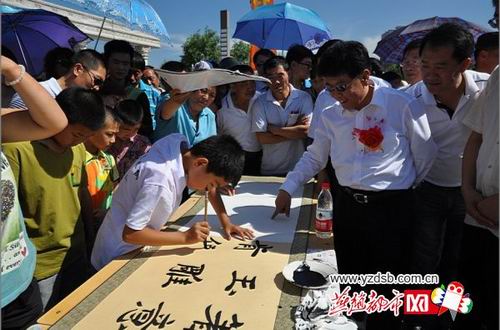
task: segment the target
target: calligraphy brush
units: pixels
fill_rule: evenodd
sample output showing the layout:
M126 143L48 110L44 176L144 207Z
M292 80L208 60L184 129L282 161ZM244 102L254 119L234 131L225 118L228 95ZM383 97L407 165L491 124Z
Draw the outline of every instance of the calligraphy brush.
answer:
M207 222L208 222L208 190L206 187L205 191L204 200L204 221ZM207 235L207 239L208 241L208 237Z

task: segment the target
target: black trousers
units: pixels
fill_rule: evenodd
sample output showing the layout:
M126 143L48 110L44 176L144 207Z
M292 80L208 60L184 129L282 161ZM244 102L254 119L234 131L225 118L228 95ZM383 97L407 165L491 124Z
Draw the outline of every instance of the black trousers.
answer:
M458 280L464 285L465 293L469 293L473 303L473 307L469 314L458 314L453 325L453 329L480 329L495 330L499 329L499 239L488 230L465 224L464 229L460 256L459 273Z
M18 297L1 310L1 318L2 320L1 329L26 329L31 325L36 323L36 321L42 314L43 310L43 306L37 281L34 278L25 291L21 293Z
M245 151L245 161L243 174L245 175L258 176L260 175L260 171L262 159L262 151L255 152L251 152Z
M416 206L415 229L413 233L413 252L412 273L418 273L425 274L438 273L440 277L440 282L446 286L449 282L455 280L458 272L458 267L460 255L460 247L463 230L465 215L465 204L459 187L454 188L440 187L424 181L416 190Z
M343 187L339 187L336 192L336 197L334 202L335 216L333 227L334 235L334 242L337 258L339 273L344 274L369 274L390 272L395 275L408 272L409 267L408 263L411 249L410 230L413 220L414 195L412 190L405 190L387 195L383 192L374 195L373 201L363 204L355 200L352 194L346 192ZM366 322L366 329L399 329L401 321L390 312L368 314ZM372 289L390 299L394 296L391 289L397 289L402 292L400 287L379 285L371 287L362 287L351 285L351 292L362 290L368 295ZM353 314L356 319L362 318L367 316Z

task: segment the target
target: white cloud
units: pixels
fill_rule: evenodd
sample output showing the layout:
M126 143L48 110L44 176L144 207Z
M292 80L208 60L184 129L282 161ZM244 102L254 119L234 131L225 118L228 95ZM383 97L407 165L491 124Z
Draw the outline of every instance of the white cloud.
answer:
M367 49L370 56L374 56L378 58L378 56L374 54L373 53L376 47L378 42L380 41L381 37L380 35L375 35L377 36L371 36L363 37L360 41Z

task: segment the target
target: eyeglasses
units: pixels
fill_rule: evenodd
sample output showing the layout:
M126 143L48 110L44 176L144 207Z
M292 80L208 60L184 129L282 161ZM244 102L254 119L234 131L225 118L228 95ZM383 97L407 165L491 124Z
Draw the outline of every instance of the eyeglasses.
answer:
M82 63L82 66L87 73L88 73L92 80L93 86L93 87L100 87L104 84L104 80L97 76L93 73L85 66Z
M419 66L421 63L419 59L409 59L404 61L399 64L403 67L415 66Z
M326 84L325 87L326 90L331 93L334 92L342 93L346 91L351 85L354 81L355 79L359 79L360 75L359 75L355 77L349 82L347 83L340 83L333 86Z

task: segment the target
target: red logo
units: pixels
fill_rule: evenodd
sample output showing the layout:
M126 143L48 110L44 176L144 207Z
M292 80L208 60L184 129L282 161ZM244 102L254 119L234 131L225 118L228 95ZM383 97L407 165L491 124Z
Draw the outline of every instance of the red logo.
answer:
M433 315L438 313L439 307L432 302L431 297L432 290L404 290L404 314L425 315Z

